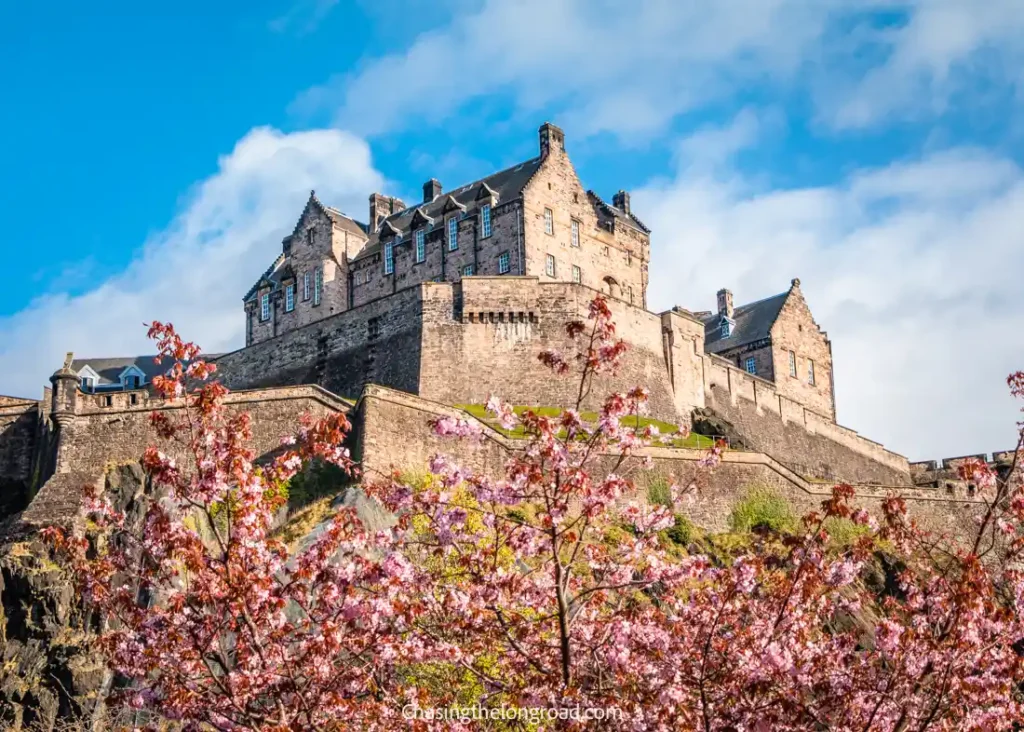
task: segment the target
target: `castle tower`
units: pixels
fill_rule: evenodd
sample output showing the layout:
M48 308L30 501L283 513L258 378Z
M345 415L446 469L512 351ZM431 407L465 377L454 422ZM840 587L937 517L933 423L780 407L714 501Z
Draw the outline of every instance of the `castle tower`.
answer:
M55 424L57 464L62 472L69 472L72 461L66 458L65 453L76 425L80 394L79 389L79 377L71 368L73 353L68 352L63 366L50 377L52 388L51 416Z

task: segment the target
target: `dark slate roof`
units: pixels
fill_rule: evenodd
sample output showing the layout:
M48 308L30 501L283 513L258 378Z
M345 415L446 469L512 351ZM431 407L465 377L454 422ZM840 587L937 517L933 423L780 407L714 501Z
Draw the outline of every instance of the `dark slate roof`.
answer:
M277 256L272 264L251 287L243 298L243 302L248 302L254 298L262 283L266 281L270 283L273 290L279 288L282 277L285 273L283 265L286 260L286 254L282 253ZM288 269L289 274L292 271Z
M733 318L735 325L730 336L726 338L721 338L721 328L722 316L716 311L703 318L705 325L705 350L710 353L718 353L761 340L769 337L771 328L779 314L789 293L789 291L735 308Z
M593 190L588 190L587 193L598 207L604 210L607 214L632 226L639 229L645 233L649 234L651 230L631 212L627 212L603 200Z
M443 213L446 205L450 205L449 198L453 197L456 203L465 207L467 214L477 209L477 200L484 185L495 194L499 203L517 198L525 186L541 166L542 158L536 157L490 175L482 179L443 192L432 202L415 204L388 217L385 221L402 234L404 240L407 240L406 234L411 231L413 218L417 211L434 220L435 225L443 219ZM379 239L376 235L371 235L369 243L355 259L360 260L379 252L381 247Z
M76 374L88 365L99 377L98 386L113 385L120 385L119 376L127 368L134 365L144 373L146 378L146 383L150 382L154 376L165 374L173 362L169 359L165 359L160 363L155 363L156 355L113 358L77 358L72 361L71 368ZM212 359L221 354L203 354L204 358Z

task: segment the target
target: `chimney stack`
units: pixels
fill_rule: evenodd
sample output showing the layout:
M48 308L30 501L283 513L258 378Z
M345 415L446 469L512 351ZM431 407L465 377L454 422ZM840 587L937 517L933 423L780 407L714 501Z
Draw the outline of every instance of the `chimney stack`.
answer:
M629 193L623 190L619 190L613 197L613 205L629 215L630 212L630 197Z
M436 179L432 178L423 185L423 203L429 203L437 199L442 194L442 187L440 182Z
M717 292L718 313L728 318L732 319L734 313L733 296L730 290L726 289L722 289Z
M547 157L550 152L564 152L564 132L558 127L546 121L539 129L539 136L540 154L542 158Z
M369 198L369 217L368 224L371 234L379 231L381 225L386 218L405 209L405 204L399 199L377 193L372 193Z

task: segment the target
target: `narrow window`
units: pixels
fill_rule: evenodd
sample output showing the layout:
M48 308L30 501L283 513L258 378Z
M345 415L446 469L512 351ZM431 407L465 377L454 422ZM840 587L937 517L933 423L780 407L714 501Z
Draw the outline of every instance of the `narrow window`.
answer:
M130 404L132 405L136 405L137 403L137 395L135 394L131 394L130 397Z
M368 331L368 338L375 338L379 336L380 331L380 327L379 318L375 317L369 319L367 323Z
M551 277L555 277L555 259L553 255L548 254L546 257L546 272L547 276Z
M815 385L814 361L808 359L808 384Z
M266 293L261 296L261 320L264 321L269 320L270 316L270 297L269 293Z
M498 265L499 274L507 274L510 270L510 253L506 251L501 253L499 256Z
M796 359L795 352L791 350L788 352L789 364L789 368L790 376L797 377L797 364Z
M731 334L731 323L727 320L723 320L721 324L721 329L720 333L722 338L728 338Z
M105 406L109 407L112 406L113 400L112 401L112 396L108 395L105 398Z
M571 223L571 246L576 247L580 247L580 228L579 221L573 219Z
M553 234L553 211L549 208L544 208L544 221L545 233L551 235Z
M307 232L307 241L311 246L314 242L314 228L310 228Z
M419 263L425 261L425 233L423 229L419 229L415 233L416 262Z
M310 276L308 272L306 272L303 277L303 300L307 302L310 298Z
M139 384L138 382L139 380L138 376L133 375L126 377L126 388L131 389L138 388Z
M295 288L294 284L289 284L286 288L285 298L286 302L286 312L290 312L294 310L294 292Z
M572 269L572 278L574 283L581 283L581 268L573 264Z
M485 238L491 236L491 208L490 204L485 204L481 209L481 216L482 238Z
M756 360L752 357L747 357L745 364L745 368L748 373L753 374L757 374L756 365Z
M632 286L628 286L628 295L630 304L634 304L634 297L633 290Z
M394 246L393 242L386 242L384 250L384 273L387 275L392 274L394 270L393 247Z
M473 265L465 265L462 272L463 276L473 276Z
M314 272L314 286L313 305L319 305L321 300L322 286L322 268L317 267Z
M458 232L458 223L457 218L453 217L448 220L448 247L449 251L453 251L457 250L458 246L457 236Z
M81 377L81 387L83 391L90 392L93 390L93 379L89 377Z
M610 256L610 251L609 247L605 246L603 250L603 255L607 257Z
M626 258L627 266L631 266L632 262L632 256L631 252L627 251L626 254Z

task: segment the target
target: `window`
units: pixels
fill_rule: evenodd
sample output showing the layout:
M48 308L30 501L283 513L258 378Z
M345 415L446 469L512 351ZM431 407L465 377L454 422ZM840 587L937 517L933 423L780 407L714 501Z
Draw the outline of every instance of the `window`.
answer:
M294 310L294 294L295 288L294 284L290 284L286 287L285 298L285 306L286 312L290 312Z
M572 269L572 279L574 283L581 283L581 268L573 264Z
M603 255L607 257L610 256L610 251L609 247L605 246L603 250Z
M311 228L307 230L307 241L311 246L314 242L314 235L315 229Z
M814 361L808 359L808 384L815 385Z
M314 284L313 305L319 305L321 300L322 287L323 283L322 272L321 268L317 267L314 272Z
M632 262L632 256L631 252L626 251L626 260L627 266L631 266Z
M458 223L457 218L453 217L448 220L448 247L449 251L453 251L457 250L458 246L457 236L458 232Z
M94 387L94 383L92 377L81 377L81 387L83 391L91 392Z
M580 247L580 226L579 221L573 219L571 223L571 246L576 247Z
M387 275L392 274L394 270L393 248L394 244L393 242L386 242L384 249L384 273Z
M789 367L789 372L791 377L797 377L797 365L795 353L794 351L788 351Z
M270 297L269 293L266 293L261 296L261 320L264 321L269 320L270 316Z
M130 397L130 404L132 405L136 405L137 403L137 395L135 394L131 394Z
M634 299L633 290L632 286L628 286L628 296L630 304L634 304Z
M544 208L544 226L546 234L553 235L553 211L549 208Z
M726 338L730 337L732 328L732 324L728 319L724 319L721 324L721 329L720 333L722 338Z
M374 317L369 319L367 323L368 333L368 338L375 338L379 336L380 332L380 322L378 317Z
M462 272L463 276L473 276L473 265L467 265L463 267Z
M481 209L481 217L482 239L491 236L491 208L490 204L486 204Z
M139 387L139 377L136 375L126 376L125 383L125 387L129 389L135 389Z
M547 276L551 277L555 277L555 259L553 255L548 254L546 257L546 272Z
M425 261L425 233L423 229L418 229L415 234L416 262L419 263Z
M752 357L748 357L745 362L745 368L748 373L753 374L757 374L756 365L756 360Z
M303 300L307 302L310 298L310 277L308 272L305 272L303 279Z
M499 274L507 274L510 270L510 253L506 251L501 253L499 256L498 265Z

